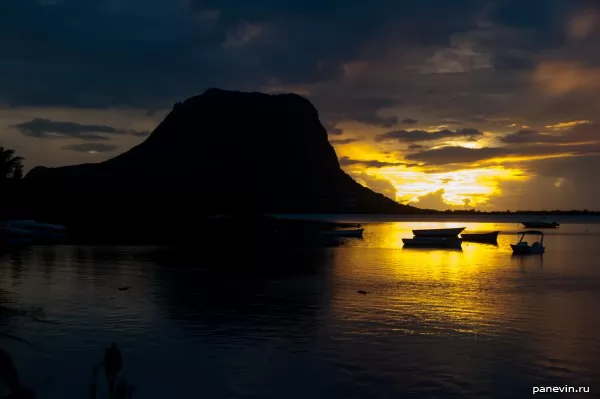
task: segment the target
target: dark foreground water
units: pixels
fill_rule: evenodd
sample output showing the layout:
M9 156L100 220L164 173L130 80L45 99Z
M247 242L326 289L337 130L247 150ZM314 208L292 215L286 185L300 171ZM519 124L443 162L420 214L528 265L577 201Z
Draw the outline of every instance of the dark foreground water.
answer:
M137 386L136 398L341 398L487 398L531 397L534 387L559 386L589 387L590 393L544 395L551 397L597 397L600 392L600 225L579 223L546 232L546 255L513 258L508 244L516 239L513 234L500 235L498 247L463 243L463 251L402 249L401 238L410 236L410 229L464 225L460 223L381 223L366 225L364 240L349 239L334 247L297 250L264 259L263 272L254 274L247 271L261 266L262 258L252 255L220 273L209 270L220 261L199 252L142 247L33 247L0 258L0 302L21 308L43 307L50 324L22 318L0 321L0 328L38 344L43 352L15 342L0 342L14 356L23 383L36 390L39 398L87 398L92 364L102 359L104 347L116 340L123 350L125 378ZM502 230L510 234L518 230L517 224L468 223L469 230ZM243 235L232 234L230 252L236 252ZM130 286L129 291L117 291L120 286Z

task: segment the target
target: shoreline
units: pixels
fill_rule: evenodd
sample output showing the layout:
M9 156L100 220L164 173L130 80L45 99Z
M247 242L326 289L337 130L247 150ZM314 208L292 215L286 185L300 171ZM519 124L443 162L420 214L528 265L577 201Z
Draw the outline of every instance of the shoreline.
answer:
M395 214L318 214L278 213L268 215L283 220L292 220L319 221L339 223L367 223L390 222L442 222L449 221L511 223L518 223L525 220L538 219L551 221L555 221L562 224L600 224L600 214L549 214L539 213L483 214L479 213L471 214L467 213L457 214L446 213L434 214L407 214L403 215Z
M247 249L258 248L268 245L284 248L315 244L320 238L319 231L353 226L357 224L366 225L371 224L400 222L407 223L493 223L518 224L517 230L524 229L519 222L529 219L540 219L568 225L600 224L600 215L564 215L552 217L541 215L440 214L430 215L362 214L270 214L268 215L238 216L204 220L192 225L171 225L167 223L151 224L136 224L136 220L123 221L121 225L86 223L68 226L68 237L63 240L52 240L38 239L28 244L14 245L0 245L0 253L30 246L49 244L95 246L127 245L138 246L161 246L170 247L177 246L201 248L227 248L232 238L242 233L244 238L237 243L238 247Z

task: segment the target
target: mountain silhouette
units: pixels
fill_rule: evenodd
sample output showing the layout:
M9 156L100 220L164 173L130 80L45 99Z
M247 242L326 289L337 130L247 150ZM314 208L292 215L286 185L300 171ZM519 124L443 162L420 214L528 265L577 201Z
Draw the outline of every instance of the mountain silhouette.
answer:
M334 148L329 144L326 130L320 122L317 110L306 98L293 94L274 95L210 89L203 94L176 104L173 109L144 142L117 156L101 163L67 166L55 168L37 167L31 170L24 179L29 199L39 215L70 221L85 219L130 221L150 219L157 223L178 218L189 220L215 213L418 213L418 209L400 204L359 184L341 169Z

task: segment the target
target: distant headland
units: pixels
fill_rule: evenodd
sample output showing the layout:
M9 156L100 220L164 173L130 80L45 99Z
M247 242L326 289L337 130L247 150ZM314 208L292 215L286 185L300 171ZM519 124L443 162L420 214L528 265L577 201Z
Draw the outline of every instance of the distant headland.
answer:
M427 211L398 203L359 184L343 171L315 108L306 98L293 94L274 95L212 89L178 104L142 143L105 162L51 168L35 166L22 180L17 191L11 194L3 216L14 215L72 226L76 230L106 231L117 227L120 232L130 231L132 235L153 234L191 229L211 214L251 214L300 212L323 213L364 213L419 214Z
M59 196L86 196L86 201L91 200L90 196L100 196L105 205L118 197L123 199L144 196L134 206L147 206L157 200L154 211L165 210L164 204L174 202L177 208L196 212L229 212L243 209L261 212L378 212L399 213L422 212L416 208L400 204L357 183L341 169L335 151L329 142L326 130L321 123L316 109L308 100L295 94L273 95L209 89L203 94L176 104L173 109L143 143L105 162L56 168L35 167L26 176L24 181L37 188L50 189ZM118 200L120 207L128 205Z
M28 218L63 224L85 236L109 235L126 237L166 237L181 236L200 228L209 216L217 214L254 215L281 213L331 213L428 215L444 213L400 204L359 184L343 171L316 109L306 98L293 94L274 95L212 89L178 104L142 143L105 162L51 168L35 166L19 183L3 184L2 189L5 193L0 218ZM592 214L587 211L536 212L553 214ZM472 210L456 211L452 214L485 213ZM487 214L501 214L507 212L487 212Z

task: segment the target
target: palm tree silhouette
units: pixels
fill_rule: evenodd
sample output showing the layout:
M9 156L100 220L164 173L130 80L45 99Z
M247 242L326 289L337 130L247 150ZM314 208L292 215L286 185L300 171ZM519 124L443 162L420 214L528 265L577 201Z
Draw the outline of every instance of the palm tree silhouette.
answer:
M22 178L23 165L22 164L24 158L19 156L15 156L15 151L11 149L5 149L4 147L0 147L0 180L3 180L13 178L18 179Z

